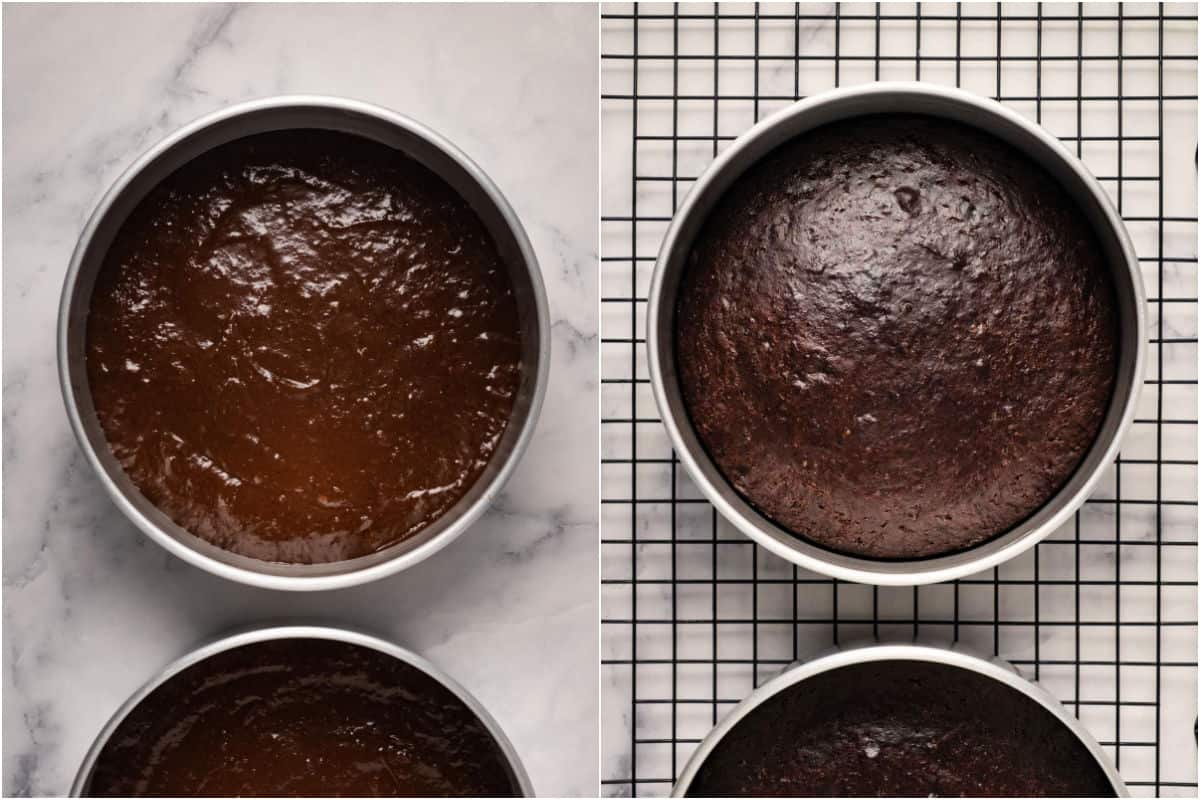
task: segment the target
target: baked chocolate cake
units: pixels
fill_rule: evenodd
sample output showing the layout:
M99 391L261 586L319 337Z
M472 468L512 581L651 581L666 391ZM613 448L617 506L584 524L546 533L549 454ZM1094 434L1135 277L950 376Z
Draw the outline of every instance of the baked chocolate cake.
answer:
M1035 701L997 681L957 667L916 661L884 661L859 664L822 673L783 690L739 721L709 755L689 787L688 796L911 796L1114 797L1112 786L1098 763L1072 732Z
M1007 531L1041 507L1069 479L1098 433L1113 391L1118 353L1118 320L1113 282L1097 237L1079 208L1045 171L1014 148L983 132L946 120L913 115L860 117L819 128L778 148L737 180L715 207L694 243L679 291L676 321L677 362L685 403L698 436L727 481L760 512L801 537L834 551L880 559L927 557L967 549Z

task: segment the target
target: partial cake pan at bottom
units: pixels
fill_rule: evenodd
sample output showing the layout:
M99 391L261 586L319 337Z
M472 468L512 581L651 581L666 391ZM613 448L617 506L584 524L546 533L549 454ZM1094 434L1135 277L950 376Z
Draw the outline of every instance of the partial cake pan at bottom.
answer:
M1048 795L1130 796L1126 786L1099 744L1049 693L1019 675L1010 665L955 649L918 645L873 644L839 650L790 667L743 700L705 737L679 775L671 796L929 796Z

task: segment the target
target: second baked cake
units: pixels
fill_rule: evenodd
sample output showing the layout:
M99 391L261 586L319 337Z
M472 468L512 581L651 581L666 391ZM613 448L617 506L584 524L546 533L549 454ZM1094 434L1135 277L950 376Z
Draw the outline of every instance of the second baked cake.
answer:
M1035 512L1069 479L1098 433L1113 391L1118 351L1118 321L1113 283L1098 239L1079 208L1047 173L1014 148L988 134L950 121L915 115L860 117L816 129L779 148L740 177L715 207L694 243L679 292L676 320L676 353L684 400L699 438L731 485L764 514L796 534L834 551L874 558L919 558L960 551L1002 534Z
M955 666L917 661L896 660L854 664L820 673L784 689L749 712L716 744L689 787L687 796L712 797L827 796L1004 797L1113 797L1112 785L1099 764L1075 734L1038 703L1001 682Z

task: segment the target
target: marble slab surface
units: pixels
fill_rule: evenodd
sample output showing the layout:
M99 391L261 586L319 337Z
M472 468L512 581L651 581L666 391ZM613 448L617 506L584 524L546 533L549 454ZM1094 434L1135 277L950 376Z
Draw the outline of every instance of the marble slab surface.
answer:
M4 8L3 183L3 479L3 794L64 794L91 739L123 699L174 657L231 627L284 619L356 626L421 652L447 670L489 707L519 751L540 794L594 794L597 783L597 694L596 411L597 22L595 6L141 5L9 5ZM246 588L208 575L168 555L124 520L89 469L68 428L55 372L55 317L61 284L78 232L105 188L140 152L185 122L236 101L284 93L324 93L371 101L412 116L452 139L488 172L516 209L538 253L550 300L553 338L550 388L533 443L496 507L459 540L415 569L362 588L301 596Z

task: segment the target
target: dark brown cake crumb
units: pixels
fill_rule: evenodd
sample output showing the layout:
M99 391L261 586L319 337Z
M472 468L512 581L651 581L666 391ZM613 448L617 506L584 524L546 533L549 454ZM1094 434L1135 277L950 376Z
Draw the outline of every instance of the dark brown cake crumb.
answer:
M805 539L839 552L875 558L919 558L963 550L1006 532L1043 506L1072 475L1096 436L1111 400L1118 353L1118 322L1112 278L1097 238L1078 207L1042 168L991 135L945 120L909 115L861 117L823 127L789 142L753 167L728 190L697 238L681 285L676 318L677 359L685 404L701 441L731 485L765 515Z

